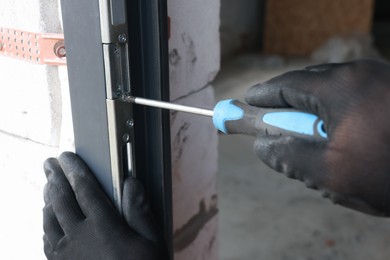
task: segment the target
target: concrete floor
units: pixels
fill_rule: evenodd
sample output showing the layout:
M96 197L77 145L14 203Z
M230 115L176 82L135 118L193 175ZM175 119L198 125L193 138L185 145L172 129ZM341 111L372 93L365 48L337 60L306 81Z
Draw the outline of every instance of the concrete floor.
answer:
M381 260L390 259L390 219L379 218L366 215L333 204L324 198L317 192L306 188L304 184L286 177L267 168L255 155L252 150L253 138L244 136L229 136L221 135L219 139L219 172L218 176L219 202L219 224L220 260L229 260L261 259L270 260L368 260ZM216 89L217 99L234 98L243 99L245 92L251 85L265 80L286 70L302 68L310 63L306 60L300 60L284 61L276 57L270 57L265 60L253 55L247 55L238 58L223 67L214 84Z

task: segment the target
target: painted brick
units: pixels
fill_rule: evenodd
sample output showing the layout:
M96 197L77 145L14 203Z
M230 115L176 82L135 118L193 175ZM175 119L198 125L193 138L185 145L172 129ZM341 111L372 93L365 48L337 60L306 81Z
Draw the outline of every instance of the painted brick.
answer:
M175 260L202 259L217 259L217 215L216 173L217 169L217 133L212 124L210 118L178 112L172 112L171 118L172 166L173 198L174 246ZM168 14L171 19L171 37L169 43L170 84L170 99L176 103L211 108L215 105L213 88L208 84L215 78L220 66L219 17L220 0L168 0Z
M217 227L217 198L216 183L217 161L217 132L212 124L211 118L179 112L172 112L171 117L172 166L174 218L174 240L176 259L216 259L216 248L215 243ZM212 86L209 86L197 92L176 101L176 103L190 105L207 108L212 108L214 104L214 94ZM210 257L198 258L208 252Z
M217 233L218 219L215 217L208 222L197 235L196 239L192 242L191 246L180 252L176 252L175 259L196 260L215 260L219 259L218 254Z
M0 247L2 258L7 259L45 259L43 250L42 229L43 186L46 182L42 166L45 159L49 157L56 157L59 152L58 144L65 150L73 150L73 139L67 83L66 67L61 67L37 65L1 56L0 61L2 99L0 103L0 178L0 202L4 209L1 222ZM11 28L35 32L61 33L60 18L58 8L58 0L1 0L0 9L0 27ZM23 244L23 251L19 246Z
M184 96L205 86L214 79L220 67L219 18L220 0L168 0L168 14L171 19L171 37L169 43L169 59L170 65L171 101Z

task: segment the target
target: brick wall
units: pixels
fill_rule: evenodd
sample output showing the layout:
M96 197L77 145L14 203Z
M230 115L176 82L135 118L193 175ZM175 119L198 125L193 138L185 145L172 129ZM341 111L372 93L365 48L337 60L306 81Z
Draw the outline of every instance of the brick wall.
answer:
M175 259L181 260L200 259L217 259L217 243L216 239L217 225L217 197L216 184L217 162L217 133L212 124L210 118L177 112L179 113L171 113L171 126L173 184L174 226L174 245ZM211 108L215 105L213 88L210 84L219 70L220 62L219 21L220 0L168 0L168 14L171 18L171 37L169 43L169 50L171 101L182 104Z
M67 84L66 67L36 65L0 56L0 83L1 87L0 118L0 203L2 207L2 215L0 223L0 259L44 259L42 236L42 211L43 203L42 192L45 181L42 164L45 159L50 156L56 156L61 149L72 149L72 130ZM0 27L12 28L35 32L62 33L57 0L21 0L17 1L9 0L2 0L0 4Z

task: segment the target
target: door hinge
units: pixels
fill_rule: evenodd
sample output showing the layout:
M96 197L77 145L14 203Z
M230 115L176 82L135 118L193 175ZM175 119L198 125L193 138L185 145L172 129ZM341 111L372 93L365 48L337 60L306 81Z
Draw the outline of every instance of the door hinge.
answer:
M114 203L120 213L121 211L121 204L123 180L127 175L131 175L135 176L135 167L133 158L134 152L134 132L133 127L134 123L133 118L132 104L123 101L122 96L131 92L130 79L130 65L128 50L128 30L126 8L126 0L99 0L100 16L101 36L104 64L106 87L106 100L109 143Z

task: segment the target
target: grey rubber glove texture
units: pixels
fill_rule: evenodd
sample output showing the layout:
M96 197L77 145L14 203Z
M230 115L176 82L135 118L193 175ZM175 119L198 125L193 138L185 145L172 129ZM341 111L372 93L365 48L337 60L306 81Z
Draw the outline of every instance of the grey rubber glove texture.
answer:
M309 141L304 139L287 136L258 136L254 145L256 153L268 166L291 177L305 182L308 187L321 190L324 196L329 198L334 202L356 210L375 215L384 216L390 216L390 65L381 62L366 60L360 60L354 62L339 64L326 64L309 67L303 70L291 71L276 77L266 82L254 86L247 92L246 101L252 105L262 107L291 107L317 115L324 120L325 126L328 136L328 140L320 141Z
M62 154L58 159L50 158L44 163L44 170L48 181L44 190L45 206L43 210L44 244L44 250L48 259L130 259L139 260L164 259L162 246L153 217L142 187L139 182L132 178L128 178L124 183L123 200L123 218L119 215L97 182L90 170L77 155L68 152Z

